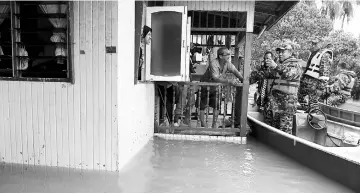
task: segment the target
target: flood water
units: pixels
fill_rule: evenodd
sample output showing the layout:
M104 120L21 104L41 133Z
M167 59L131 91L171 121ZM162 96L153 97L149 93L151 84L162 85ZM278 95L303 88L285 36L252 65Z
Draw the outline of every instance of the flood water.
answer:
M279 153L266 145L249 138L246 145L221 142L206 142L183 140L166 140L155 137L119 172L107 173L90 171L79 173L65 169L45 168L30 169L23 173L17 165L8 165L2 166L0 176L0 192L354 192L344 186L327 178Z

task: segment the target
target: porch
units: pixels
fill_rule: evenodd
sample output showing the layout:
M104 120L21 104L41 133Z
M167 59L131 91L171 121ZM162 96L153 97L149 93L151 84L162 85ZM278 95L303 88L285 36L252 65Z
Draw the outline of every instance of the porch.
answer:
M186 6L187 10L188 22L190 26L190 40L185 40L194 44L199 50L202 59L196 63L197 68L196 73L191 73L192 81L169 82L174 89L167 91L174 94L168 96L166 90L159 96L155 96L156 100L155 104L162 104L160 108L156 106L155 114L161 114L155 119L160 125L155 127L155 136L178 138L188 135L188 138L195 135L200 136L215 136L221 139L239 139L241 143L246 143L247 125L246 119L247 115L249 94L249 81L251 54L251 46L254 35L260 35L266 30L270 28L290 9L296 4L296 1L292 2L266 2L246 1L242 2L230 1L219 2L197 1L192 2L178 1L150 1L144 6L151 7L157 7ZM221 47L226 47L231 50L233 57L232 62L235 66L242 74L244 78L244 83L236 86L232 86L224 84L200 82L200 78L208 67L210 61L216 57L216 49ZM214 118L214 112L212 106L206 105L204 122L200 120L201 112L199 109L201 101L209 102L209 87L216 87L217 95L214 100L220 104L220 111L219 116ZM185 103L178 99L180 95L175 93L182 94L184 86L191 88L192 95L186 97ZM204 88L208 95L202 96L200 88ZM239 55L246 60L241 64ZM153 80L155 85L159 85L158 80ZM196 102L192 102L190 98L196 99ZM178 86L180 91L174 92ZM187 109L186 113L182 109ZM160 37L154 37L155 40ZM170 105L166 104L170 101ZM184 123L184 119L188 121Z

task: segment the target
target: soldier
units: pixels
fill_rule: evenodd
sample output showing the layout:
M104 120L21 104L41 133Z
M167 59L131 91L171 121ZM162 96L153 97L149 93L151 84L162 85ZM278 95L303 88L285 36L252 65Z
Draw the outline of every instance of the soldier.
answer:
M298 95L299 101L303 103L302 107L307 113L311 109L319 108L318 106L319 100L323 93L327 82L330 76L330 68L333 61L333 54L332 50L326 49L319 50L313 55L309 58L307 67L305 70L300 82L300 86ZM308 103L304 103L305 96L308 96Z
M333 84L327 86L327 94L328 98L326 100L327 104L331 106L335 106L336 107L346 102L346 100L347 100L351 98L351 91L355 84L355 79L356 75L354 71L352 71L346 70L347 64L345 63L340 63L338 66L339 70L339 74L334 77L334 81L335 80Z
M297 94L300 83L301 72L302 72L301 68L304 61L297 59L292 56L293 51L293 47L291 41L283 41L280 47L277 48L276 51L279 55L279 61L278 65L273 59L266 59L265 63L266 63L272 73L272 74L276 75L276 78L268 80L268 88L269 92L268 101L265 106L264 115L266 123L287 133L292 134L293 117L296 113L297 109Z

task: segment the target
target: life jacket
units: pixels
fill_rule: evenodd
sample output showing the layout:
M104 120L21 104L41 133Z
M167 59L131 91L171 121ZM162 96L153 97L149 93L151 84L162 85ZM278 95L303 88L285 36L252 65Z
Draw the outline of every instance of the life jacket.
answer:
M275 90L283 92L283 93L297 95L299 86L300 86L300 80L287 80L281 79L281 77L277 72L276 74L276 78L274 79L269 79L268 82L268 87L267 85L268 92L271 92L271 90ZM298 62L301 66L303 62L303 61L298 59L292 58L288 59L283 63L292 62Z
M319 71L321 59L324 54L326 53L330 53L330 60L333 61L333 54L332 50L327 49L323 49L316 53L314 57L312 57L311 62L309 66L310 67L307 67L305 71L305 75L307 75L316 79L318 79L320 75L319 76L320 69Z
M276 79L272 79L268 80L268 84L267 89L268 87L268 92L271 92L271 90L277 90L287 94L295 94L295 96L298 92L298 89L300 85L300 82L298 81L292 81L280 79L282 78L277 74Z

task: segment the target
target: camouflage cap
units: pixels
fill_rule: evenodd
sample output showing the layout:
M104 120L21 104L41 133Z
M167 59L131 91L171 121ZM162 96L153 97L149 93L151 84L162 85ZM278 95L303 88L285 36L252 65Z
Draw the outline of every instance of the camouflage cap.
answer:
M287 42L284 42L280 44L281 45L277 47L276 50L276 51L283 50L292 50L293 48L291 43Z

